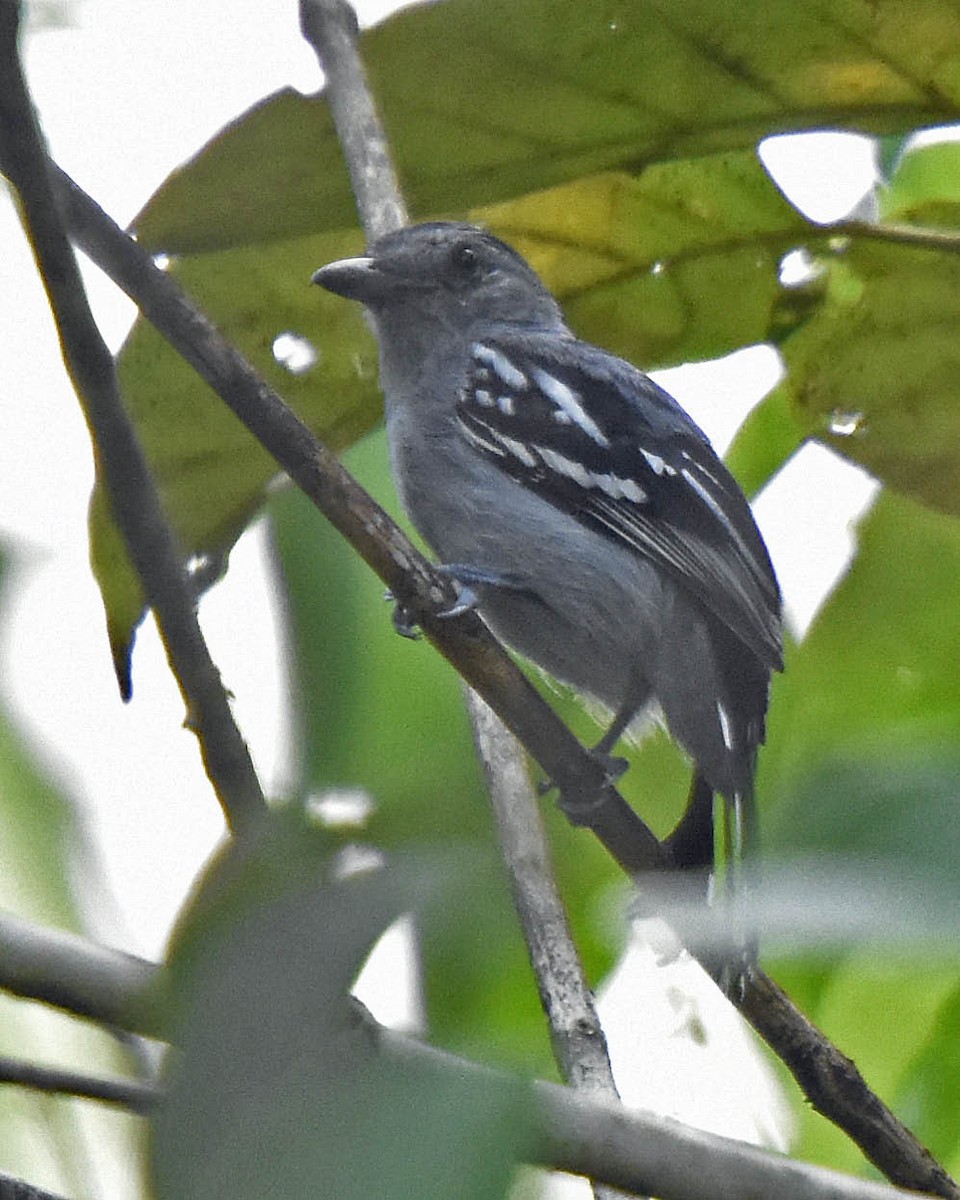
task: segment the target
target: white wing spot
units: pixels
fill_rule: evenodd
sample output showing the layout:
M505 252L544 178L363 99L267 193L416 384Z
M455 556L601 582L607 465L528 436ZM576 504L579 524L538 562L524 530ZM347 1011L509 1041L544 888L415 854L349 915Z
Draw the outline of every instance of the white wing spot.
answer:
M499 457L505 457L506 451L503 445L496 441L493 441L483 437L474 429L466 425L461 422L461 428L469 441L475 446Z
M634 479L625 479L614 476L614 481L622 497L638 504L646 502L647 498L647 494Z
M533 379L551 401L561 410L584 432L594 441L602 447L609 447L609 441L583 407L580 399L572 389L556 377L541 369L534 369Z
M473 392L473 397L478 405L482 407L490 407L494 404L494 400L490 392L482 389L478 389Z
M613 500L626 499L642 504L647 498L646 494L634 480L624 479L610 473L602 474L592 472L581 463L570 459L547 447L536 446L535 449L544 463L557 474L570 479L586 489L598 488Z
M671 475L676 475L676 469L665 461L663 457L640 447L640 451L642 455L656 475L660 476L664 474Z
M471 348L474 355L482 363L489 367L508 388L517 391L525 389L528 385L528 380L524 373L518 368L501 352L482 343L474 343Z
M515 413L514 397L507 395L502 395L497 398L496 403L497 408L506 416L513 416Z
M570 459L549 448L537 446L537 449L544 463L557 474L570 479L587 489L596 486L596 479L586 468L582 463Z
M681 455L690 462L704 475L713 483L722 487L720 479L710 472L706 466L701 462L695 459L688 451L684 450Z
M526 466L531 468L537 466L537 460L526 445L519 441L511 438L505 437L501 435L501 441L506 450Z

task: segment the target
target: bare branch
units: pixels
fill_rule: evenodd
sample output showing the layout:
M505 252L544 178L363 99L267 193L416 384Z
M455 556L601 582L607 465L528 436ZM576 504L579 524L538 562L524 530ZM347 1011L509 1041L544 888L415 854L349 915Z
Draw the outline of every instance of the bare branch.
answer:
M49 929L2 912L0 916L0 987L20 997L40 1001L105 1025L152 1037L164 1037L160 1015L165 987L165 976L160 968L137 957L98 945L76 935Z
M369 241L406 225L408 216L395 174L386 136L376 110L356 44L358 29L354 8L345 0L302 0L300 7L301 30L314 51L327 80L326 94L350 176L359 214Z
M215 789L229 826L237 833L253 829L266 810L263 796L246 746L234 722L227 697L200 630L195 609L195 598L140 446L121 399L113 360L92 317L72 247L66 236L54 198L46 155L18 57L19 4L6 0L0 7L0 166L19 194L22 216L56 323L64 360L88 424L114 516L156 616L171 665L187 707L187 725L197 734L207 774Z
M550 1031L555 1057L563 1079L578 1091L615 1101L619 1100L605 1038L554 879L549 848L522 748L479 696L465 689L477 750L485 771L501 850ZM594 1182L595 1200L612 1200L616 1193Z

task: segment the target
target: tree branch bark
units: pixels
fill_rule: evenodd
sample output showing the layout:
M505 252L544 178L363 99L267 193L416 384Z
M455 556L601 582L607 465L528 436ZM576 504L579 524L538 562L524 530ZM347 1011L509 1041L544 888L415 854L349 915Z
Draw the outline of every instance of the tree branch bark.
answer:
M0 3L0 167L19 194L21 213L58 330L64 361L87 421L115 519L157 619L164 644L187 709L187 725L196 733L207 774L216 792L228 824L235 833L248 833L265 813L265 804L249 753L233 719L220 676L211 659L197 621L195 597L137 437L121 399L113 359L95 323L53 193L46 154L21 67L18 50L20 5L13 0Z
M555 1059L563 1079L576 1090L600 1098L619 1101L606 1041L554 878L549 847L522 749L479 695L465 688L477 751L485 772L502 855L550 1031ZM615 1200L617 1193L593 1182L595 1200Z
M44 1093L67 1095L119 1106L144 1116L157 1104L159 1093L155 1086L138 1080L97 1078L58 1068L45 1067L0 1055L0 1084L16 1085Z

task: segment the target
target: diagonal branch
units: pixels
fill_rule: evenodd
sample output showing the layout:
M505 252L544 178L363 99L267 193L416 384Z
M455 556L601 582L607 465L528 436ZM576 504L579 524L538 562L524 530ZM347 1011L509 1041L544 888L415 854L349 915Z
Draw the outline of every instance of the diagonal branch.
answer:
M220 677L210 657L197 620L195 598L133 426L123 406L112 357L93 319L74 255L55 202L46 155L18 57L19 2L4 0L0 9L0 167L18 192L23 220L56 323L64 361L85 415L116 521L156 617L168 655L187 708L187 723L198 737L206 771L216 791L228 824L234 832L249 832L265 812L265 804L249 753L235 724Z
M10 1084L49 1094L68 1095L119 1106L142 1115L149 1113L157 1102L159 1093L154 1085L137 1080L96 1078L65 1069L46 1067L0 1055L0 1084Z

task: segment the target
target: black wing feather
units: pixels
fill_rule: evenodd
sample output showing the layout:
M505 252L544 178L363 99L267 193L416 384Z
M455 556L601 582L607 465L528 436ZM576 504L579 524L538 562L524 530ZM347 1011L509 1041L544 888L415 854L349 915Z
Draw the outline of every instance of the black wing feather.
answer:
M666 392L628 363L584 342L510 329L475 344L457 408L462 431L475 448L495 461L505 472L585 524L647 556L691 592L770 668L781 669L780 595L769 557L743 494L698 427Z

